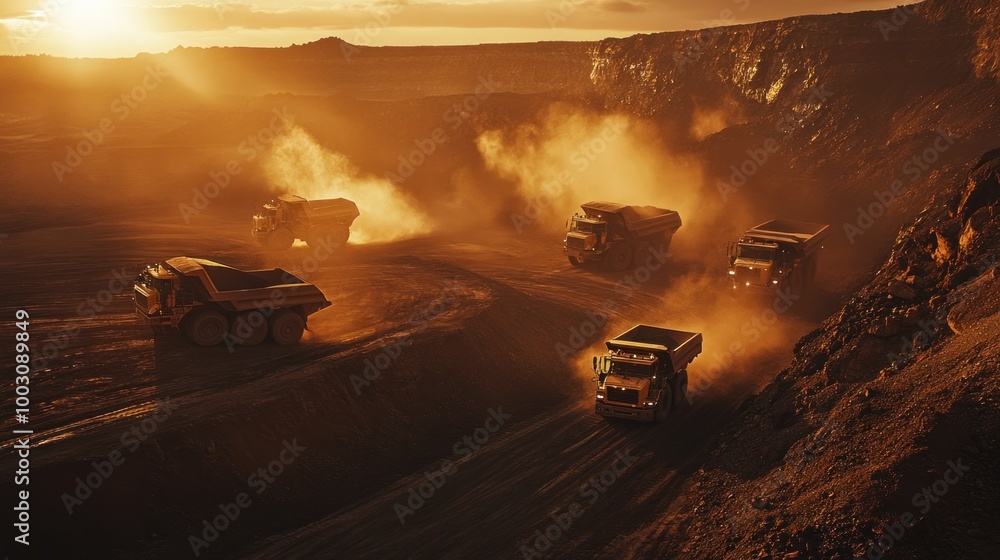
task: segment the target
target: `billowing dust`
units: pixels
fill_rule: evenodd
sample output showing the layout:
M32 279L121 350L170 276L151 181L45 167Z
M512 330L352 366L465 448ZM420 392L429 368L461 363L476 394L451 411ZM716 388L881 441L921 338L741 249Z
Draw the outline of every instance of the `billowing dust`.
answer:
M347 198L358 205L360 215L352 226L352 242L372 242L397 240L427 233L432 230L432 221L414 205L408 196L389 181L378 177L361 174L345 155L326 149L304 130L296 126L287 130L277 138L262 165L266 177L274 190L279 193L289 192L311 199Z
M489 170L514 184L523 203L510 218L517 231L533 228L544 230L560 229L582 203L595 200L613 201L625 204L650 205L676 210L684 217L693 215L701 205L701 166L696 160L671 154L653 124L622 114L603 115L557 103L535 121L522 124L511 130L490 130L480 134L475 143Z
M637 292L653 293L664 301L663 306L636 309L627 290L621 291L615 314L592 336L584 337L588 344L575 358L576 370L592 389L591 357L605 353L604 341L640 323L703 333L703 352L689 368L691 398L709 391L765 382L773 371L759 367L761 362L780 364L808 324L796 316L802 301L785 293L733 291L725 277L726 240L754 224L743 205L721 199L714 185L702 176L702 161L669 144L653 123L621 114L602 114L557 103L537 119L510 130L489 130L478 137L477 146L489 169L513 183L524 202L523 211L510 217L516 229L560 230L582 202L604 200L626 204L650 205L679 211L683 222L670 247L671 255L663 267L647 275L632 269L610 279L618 284L635 286ZM694 115L694 135L705 136L728 127L730 117L721 110ZM600 302L595 302L593 312L600 313Z

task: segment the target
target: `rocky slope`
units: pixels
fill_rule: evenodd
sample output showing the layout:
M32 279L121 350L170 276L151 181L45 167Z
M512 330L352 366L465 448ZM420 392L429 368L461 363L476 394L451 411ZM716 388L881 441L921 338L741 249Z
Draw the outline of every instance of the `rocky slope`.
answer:
M1000 149L972 166L967 179L941 191L913 223L902 229L887 262L843 309L798 343L793 364L748 405L732 429L717 438L714 456L689 483L685 496L664 519L636 531L650 551L696 558L989 558L1000 546L994 523L1000 513L1000 384L998 380L1000 320Z

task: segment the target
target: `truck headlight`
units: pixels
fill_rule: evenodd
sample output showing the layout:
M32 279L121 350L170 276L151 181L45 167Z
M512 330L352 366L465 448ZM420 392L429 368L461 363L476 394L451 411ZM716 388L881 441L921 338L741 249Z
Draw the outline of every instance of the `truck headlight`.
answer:
M774 279L776 280L772 280L772 284L778 284L778 280Z
M596 397L598 399L604 399L604 395L602 394L597 394Z
M646 404L646 406L654 406L655 403L653 402L648 401L644 404Z
M737 273L733 270L729 270L728 273L729 275L733 276Z

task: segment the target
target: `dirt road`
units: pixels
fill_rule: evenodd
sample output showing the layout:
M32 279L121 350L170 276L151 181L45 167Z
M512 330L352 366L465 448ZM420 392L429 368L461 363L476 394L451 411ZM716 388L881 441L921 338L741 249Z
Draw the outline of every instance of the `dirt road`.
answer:
M767 338L799 337L814 325L792 312L724 367L722 377L710 369L732 340L741 340L740 327L769 306L769 300L722 300L715 296L673 297L693 277L711 277L713 264L674 254L649 274L614 274L571 267L562 256L559 237L496 231L436 235L394 243L350 246L328 258L302 246L281 255L263 252L246 237L244 224L181 226L164 223L113 222L50 228L37 223L4 241L4 315L20 307L31 311L37 371L32 381L35 463L46 488L39 499L43 541L55 550L87 555L116 538L113 553L163 559L192 551L190 537L246 484L247 475L268 464L283 442L298 439L308 450L225 531L200 556L227 558L539 557L612 557L622 550L621 536L668 507L684 479L702 464L710 441L745 399L783 366L791 347ZM283 267L300 272L322 288L334 305L312 317L303 343L293 348L196 348L172 336L155 337L131 318L131 279L142 265L180 254L209 258L241 267ZM706 308L731 314L732 324L691 368L693 401L659 426L605 420L593 415L590 376L583 364L615 330L638 322L667 320L676 328L695 328L705 323ZM69 508L65 499L105 456L118 450L127 460L85 499ZM167 400L176 411L134 449L126 435ZM475 449L461 445L464 437L479 438L493 412L511 417ZM427 499L407 501L445 461L454 462ZM362 377L371 364L379 364L374 380ZM135 530L137 538L120 539L122 530ZM607 324L593 324L601 312L610 316ZM556 532L552 514L565 525Z

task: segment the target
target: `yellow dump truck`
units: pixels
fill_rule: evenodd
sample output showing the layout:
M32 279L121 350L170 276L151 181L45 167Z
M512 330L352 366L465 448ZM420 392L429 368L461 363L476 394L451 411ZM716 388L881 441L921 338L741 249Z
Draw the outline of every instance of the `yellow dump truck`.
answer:
M570 219L564 241L564 253L572 265L578 266L588 262L600 262L611 271L622 271L646 258L650 249L666 251L669 247L673 234L681 227L681 219L678 212L649 206L632 206L609 202L594 201L581 205L584 214L576 214Z
M622 418L647 422L661 422L672 410L686 403L688 380L686 368L702 351L702 337L700 333L687 332L646 325L638 325L605 343L609 354L592 359L597 383L595 413L607 417Z
M269 335L278 345L292 345L300 340L310 315L331 305L319 288L279 268L265 270L243 271L209 260L186 257L176 257L148 267L140 273L134 284L135 315L157 333L175 330L181 332L193 343L202 346L213 346L223 343L244 346L260 345Z
M729 243L728 249L729 263L728 274L733 288L777 288L799 294L813 282L816 274L818 254L829 231L829 225L783 219L775 219L759 225L745 232L738 241Z
M253 217L252 237L269 249L282 250L290 248L297 239L306 242L310 247L324 244L335 247L346 244L350 237L350 227L360 214L356 204L343 198L319 200L310 200L294 195L282 195L264 205Z

